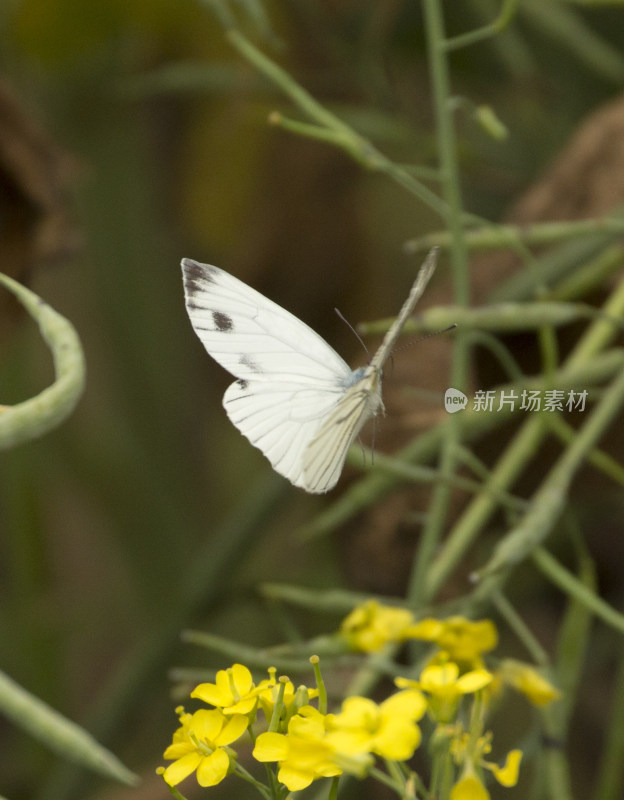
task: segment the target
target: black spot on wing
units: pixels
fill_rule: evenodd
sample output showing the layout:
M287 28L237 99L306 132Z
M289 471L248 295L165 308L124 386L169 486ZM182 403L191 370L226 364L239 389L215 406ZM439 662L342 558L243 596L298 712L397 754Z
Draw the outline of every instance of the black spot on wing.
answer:
M236 382L240 388L240 389L244 390L246 389L248 385L248 381L247 381L243 379L240 379L236 381Z
M243 354L239 359L239 363L251 371L259 374L263 374L262 370L249 354Z
M215 326L216 330L223 332L227 332L233 330L234 326L233 320L230 316L222 312L216 311L212 311L212 316Z

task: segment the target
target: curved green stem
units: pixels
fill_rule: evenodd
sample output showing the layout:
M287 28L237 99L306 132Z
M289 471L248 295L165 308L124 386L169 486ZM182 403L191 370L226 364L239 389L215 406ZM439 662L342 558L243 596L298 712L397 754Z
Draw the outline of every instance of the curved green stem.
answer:
M39 326L43 339L50 348L54 360L55 382L34 397L13 406L0 406L0 450L10 448L29 440L39 437L58 426L71 414L83 392L85 381L85 362L80 340L72 324L31 291L7 276L0 273L0 283L13 293Z
M504 0L502 8L497 18L491 23L468 33L459 35L445 41L444 46L447 52L471 45L479 42L498 34L508 26L516 12L519 0Z

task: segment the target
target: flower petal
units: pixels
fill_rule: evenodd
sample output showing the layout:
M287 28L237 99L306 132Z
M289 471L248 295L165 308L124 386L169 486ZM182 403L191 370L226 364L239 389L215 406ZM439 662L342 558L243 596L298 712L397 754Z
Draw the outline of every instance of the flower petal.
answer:
M448 662L441 665L430 665L423 670L420 677L420 682L423 689L428 692L436 694L444 691L448 687L454 685L457 680L459 673L459 667L453 662Z
M332 721L332 725L339 728L350 727L359 727L370 728L375 725L379 714L378 706L374 701L368 698L357 696L352 696L343 701L340 714L333 715Z
M372 745L372 739L370 733L361 728L349 729L338 729L327 734L325 740L332 749L341 754L356 755L369 752Z
M411 720L417 720L421 719L425 712L427 707L426 699L420 691L413 689L408 689L403 691L397 692L381 703L380 708L384 716L389 715L396 716Z
M466 673L459 678L456 683L457 688L462 694L473 693L483 688L492 681L493 675L485 669L477 669Z
M239 738L245 731L249 725L249 721L247 717L243 715L236 715L226 716L227 721L220 733L215 737L215 743L219 745L227 745Z
M415 638L430 641L435 641L442 633L444 629L443 622L434 618L425 618L411 626L408 630L410 638Z
M186 754L195 750L195 745L188 739L183 742L175 742L168 746L163 755L164 759L170 760L182 758Z
M195 770L203 757L195 751L180 758L168 766L163 773L163 777L166 783L171 786L175 786L183 780Z
M490 800L490 795L483 785L475 775L469 775L463 778L457 783L453 787L450 794L450 800Z
M497 781L502 785L506 787L511 787L516 785L518 778L520 762L523 754L521 750L516 749L509 752L507 756L506 761L503 767L498 767L496 763L485 762L484 766L492 771Z
M239 696L242 697L250 692L253 687L252 675L249 669L244 665L236 663L231 667L232 675L232 679Z
M313 772L303 771L296 769L292 764L288 763L281 766L278 773L278 780L287 787L290 792L299 791L305 788L311 784L315 777Z
M261 762L282 761L287 757L289 748L287 737L283 734L271 732L267 732L260 734L257 738L256 743L252 754L255 759Z
M532 704L539 707L544 706L561 697L561 692L548 681L535 669L529 665L512 659L505 659L501 664L500 671L505 683L508 683L526 696Z
M221 710L217 709L201 709L193 714L189 726L189 732L193 732L198 738L212 743L218 736L222 729L226 719Z
M406 761L412 757L421 740L421 732L417 725L413 723L399 721L397 724L390 725L375 738L373 750L383 758L395 761Z
M230 705L233 700L229 686L229 682L227 678L227 674L224 670L220 670L217 674L216 679L217 683L203 683L198 685L190 694L191 697L200 699L209 704L219 707ZM225 681L222 679L225 675Z
M218 748L211 754L203 758L197 769L197 781L203 787L216 785L226 777L229 767L230 762L227 754L223 749Z

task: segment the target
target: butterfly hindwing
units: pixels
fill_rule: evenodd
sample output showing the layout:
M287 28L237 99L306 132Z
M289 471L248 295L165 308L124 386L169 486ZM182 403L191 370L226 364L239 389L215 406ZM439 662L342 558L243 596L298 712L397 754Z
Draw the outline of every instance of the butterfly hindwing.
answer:
M229 386L223 398L223 405L231 421L251 443L262 451L276 471L298 486L312 492L326 490L309 488L303 470L304 453L329 414L343 396L343 391L320 391L284 382L239 380Z
M305 484L310 492L326 492L333 488L340 477L349 448L367 420L377 412L378 408L382 405L378 371L369 368L361 379L348 389L323 422L303 454L303 472Z

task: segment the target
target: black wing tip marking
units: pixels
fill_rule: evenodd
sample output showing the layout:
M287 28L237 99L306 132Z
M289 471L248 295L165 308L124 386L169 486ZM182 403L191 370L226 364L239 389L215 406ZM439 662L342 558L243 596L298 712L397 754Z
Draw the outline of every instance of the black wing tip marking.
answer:
M192 259L184 258L181 262L185 288L188 294L192 295L197 291L198 287L202 283L214 283L219 270L215 267L207 264L203 264Z
M201 327L202 330L211 330L226 333L233 331L235 327L232 317L224 312L213 309L201 302L203 293L206 289L206 284L216 284L221 270L211 265L203 264L185 257L181 262L187 310L191 312L210 312L214 328Z

